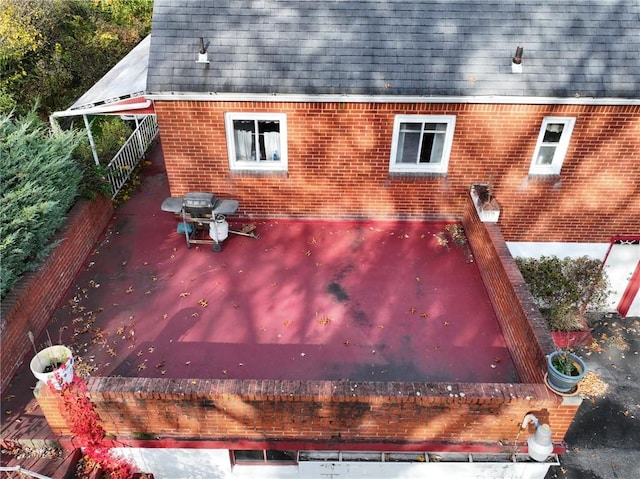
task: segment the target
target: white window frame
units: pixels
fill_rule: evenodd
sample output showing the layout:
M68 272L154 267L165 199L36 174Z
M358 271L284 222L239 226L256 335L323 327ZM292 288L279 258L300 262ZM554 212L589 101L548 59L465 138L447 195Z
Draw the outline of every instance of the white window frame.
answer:
M559 175L561 171L562 165L568 149L572 133L576 119L573 117L544 117L540 130L536 145L530 166L529 174L536 175ZM544 143L544 136L549 123L559 123L564 124L560 139L556 144L551 164L545 165L536 163L542 147L550 145L549 143Z
M448 167L455 129L456 116L452 115L395 115L394 123L389 171L393 173L436 173L440 174L447 173ZM398 153L400 131L402 123L439 123L446 124L446 129L441 161L438 163L419 163L413 164L396 162L396 158Z
M286 114L276 113L255 113L229 112L225 114L225 124L229 166L230 170L237 171L287 171L288 167L287 140L287 129ZM280 126L280 150L278 153L279 159L276 161L266 159L258 161L238 161L236 153L233 122L236 120L253 121L267 120L278 121Z
M271 467L276 466L294 466L298 464L298 457L299 451L295 450L280 451L278 450L230 450L232 463L233 466L246 466L250 467L263 466L267 466ZM260 452L262 453L262 459L237 459L237 453L242 451ZM283 460L284 459L268 459L269 452L279 452L292 453L296 458Z

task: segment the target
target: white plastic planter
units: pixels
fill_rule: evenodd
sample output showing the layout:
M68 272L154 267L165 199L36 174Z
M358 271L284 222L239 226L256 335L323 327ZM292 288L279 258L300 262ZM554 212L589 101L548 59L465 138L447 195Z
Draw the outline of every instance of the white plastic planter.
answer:
M72 353L70 349L61 345L55 345L44 349L35 355L30 363L30 368L35 377L46 384L50 384L56 389L61 389L62 385L71 383L74 376L73 367L74 361Z

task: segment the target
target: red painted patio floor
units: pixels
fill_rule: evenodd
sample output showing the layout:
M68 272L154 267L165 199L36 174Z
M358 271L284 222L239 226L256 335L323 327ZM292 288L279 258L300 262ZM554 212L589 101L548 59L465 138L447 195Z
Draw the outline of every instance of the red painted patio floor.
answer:
M139 377L286 379L443 382L517 382L516 372L475 263L469 260L470 249L450 241L446 247L439 238L448 223L402 222L309 221L284 219L243 220L255 224L259 239L231 235L217 254L207 244L187 249L184 237L176 232L176 217L160 210L160 205L169 193L159 145L151 156L153 163L143 169L143 187L122 207L117 209L112 224L47 328L53 342L69 343L85 365L95 368L93 376L117 375ZM34 383L26 361L9 394L20 396Z

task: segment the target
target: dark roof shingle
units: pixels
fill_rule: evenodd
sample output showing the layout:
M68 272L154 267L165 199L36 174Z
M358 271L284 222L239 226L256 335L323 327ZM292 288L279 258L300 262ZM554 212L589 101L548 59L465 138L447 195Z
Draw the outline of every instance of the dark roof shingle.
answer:
M638 98L640 71L640 2L597 0L569 0L562 3L519 0L437 0L431 1L357 0L155 0L147 90L151 93L181 92L188 93L328 94L357 95L480 96ZM523 74L511 74L511 59L518 44L524 47ZM195 63L201 35L208 45L208 65Z

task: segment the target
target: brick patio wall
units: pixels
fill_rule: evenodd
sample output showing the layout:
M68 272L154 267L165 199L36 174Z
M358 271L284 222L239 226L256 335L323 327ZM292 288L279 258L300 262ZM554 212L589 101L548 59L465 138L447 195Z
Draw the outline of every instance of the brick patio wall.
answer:
M499 227L495 224L481 222L470 196L467 196L462 223L489 297L516 367L520 380L524 382L539 383L543 381L546 368L545 355L556 349L549 329L535 304L529 289L506 245Z
M519 426L526 413L532 413L552 427L554 443L561 443L577 411L580 401L560 397L550 392L543 383L544 367L544 352L550 352L552 344L548 331L539 325L539 314L530 314L525 308L530 295L508 252L497 227L481 223L469 198L464 215L464 222L471 245L518 369L521 382L517 384L401 383L333 381L217 380L107 377L89 379L88 392L108 433L125 442L141 435L157 437L161 441L178 440L172 447L189 447L189 441L215 441L221 448L258 440L275 449L278 443L314 444L318 447L334 448L384 444L398 448L433 444L470 449L513 451L514 442L521 448L529 434L519 434ZM55 434L69 435L68 426L60 414L57 394L45 387L35 391L39 403Z
M240 200L240 213L258 216L296 216L338 218L408 218L427 219L462 212L470 184L489 183L503 207L500 222L502 232L508 241L608 242L613 234L636 234L640 220L640 161L640 106L528 105L325 103L259 103L155 101L171 192L176 197L190 191L211 191L222 197L232 197ZM224 122L225 112L286 112L288 131L288 174L259 174L233 173L229 171ZM439 114L456 115L455 136L447 175L415 176L390 175L388 171L394 118L396 114ZM561 175L542 178L528 175L529 167L544 116L569 116L577 119Z
M1 373L2 381L1 388L3 392L22 363L33 355L33 348L28 337L29 330L38 338L84 262L93 249L96 242L112 217L113 209L111 199L100 197L91 201L81 200L72 208L63 228L53 239L59 242L38 270L24 275L2 301L1 339L2 359Z
M517 441L521 447L529 434L519 434L519 426L526 414L532 412L543 422L550 424L556 445L562 441L577 409L576 404L563 404L562 398L550 393L543 384L474 384L301 381L227 380L176 380L161 378L109 378L90 378L88 385L89 394L108 433L123 441L143 435L161 440L185 440L184 447L189 447L188 441L218 441L233 449L233 444L245 441L262 441L274 445L279 442L314 443L319 447L358 443L366 447L366 443L405 446L436 443L472 447L482 446L492 450L503 445L506 452ZM59 412L57 394L45 387L35 395L55 434L69 435L69 431Z

